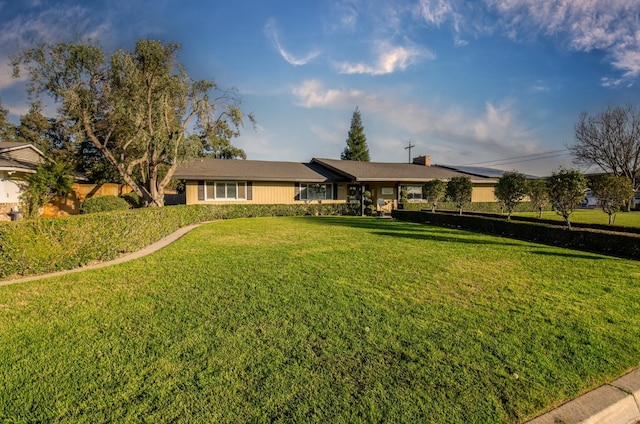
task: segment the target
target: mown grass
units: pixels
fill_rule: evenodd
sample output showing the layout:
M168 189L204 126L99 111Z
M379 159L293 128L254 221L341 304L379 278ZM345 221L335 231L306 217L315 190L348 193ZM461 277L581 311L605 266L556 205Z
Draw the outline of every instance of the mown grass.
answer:
M198 229L158 253L127 264L45 280L0 287L0 422L111 422L116 421L237 422L391 422L478 423L520 422L640 365L640 266L635 262L440 228L374 219L335 217L241 219L212 223Z
M570 221L576 223L597 224L608 225L608 215L600 209L578 209L570 215ZM627 212L623 211L616 214L614 225L626 227L640 227L640 212L636 211ZM554 211L547 211L542 214L542 219L563 221L563 218ZM517 216L537 217L538 216L537 212L516 212L512 215Z

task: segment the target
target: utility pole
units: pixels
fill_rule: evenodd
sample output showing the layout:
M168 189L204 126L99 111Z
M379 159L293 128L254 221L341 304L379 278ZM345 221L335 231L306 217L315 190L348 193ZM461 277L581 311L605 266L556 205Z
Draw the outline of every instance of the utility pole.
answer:
M408 150L408 154L409 158L408 162L411 163L411 149L416 146L413 144L411 138L408 143L408 147L403 148L406 150Z

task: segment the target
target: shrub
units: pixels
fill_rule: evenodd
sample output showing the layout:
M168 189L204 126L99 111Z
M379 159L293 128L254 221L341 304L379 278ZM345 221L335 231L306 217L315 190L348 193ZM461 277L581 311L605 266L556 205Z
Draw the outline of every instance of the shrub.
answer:
M13 222L0 222L0 278L16 274L30 275L75 268L93 261L103 261L113 259L123 254L138 250L172 233L180 228L191 224L222 219L267 216L344 215L354 212L349 204L298 204L294 205L184 205L167 207L120 210L107 213L78 215L40 220L28 220Z
M120 197L123 199L129 204L131 208L140 208L144 206L144 202L142 198L139 195L134 192L124 194Z
M130 209L129 203L125 199L115 196L107 196L93 197L85 200L80 207L80 213L85 214L101 212Z

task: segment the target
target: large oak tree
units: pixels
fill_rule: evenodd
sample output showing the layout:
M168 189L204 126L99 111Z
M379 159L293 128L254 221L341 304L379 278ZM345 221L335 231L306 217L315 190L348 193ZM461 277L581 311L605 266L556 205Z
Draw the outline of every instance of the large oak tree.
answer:
M213 80L192 80L177 59L179 45L146 39L138 41L133 51L119 50L108 57L97 44L90 42L64 43L44 45L25 51L13 58L14 75L18 76L21 70L26 70L30 77L29 93L35 96L48 95L59 105L57 119L73 131L73 139L77 144L87 140L93 144L124 180L150 206L163 206L164 189L170 181L179 163L189 158L203 154L211 140L228 140L238 135L244 119L237 93L233 90L221 90ZM247 116L253 123L253 116Z

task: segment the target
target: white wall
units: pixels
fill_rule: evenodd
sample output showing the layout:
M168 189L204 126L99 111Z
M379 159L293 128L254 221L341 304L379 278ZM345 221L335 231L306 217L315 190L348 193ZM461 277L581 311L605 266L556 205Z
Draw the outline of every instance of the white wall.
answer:
M18 203L21 192L19 186L15 182L11 180L6 172L0 170L0 203Z

